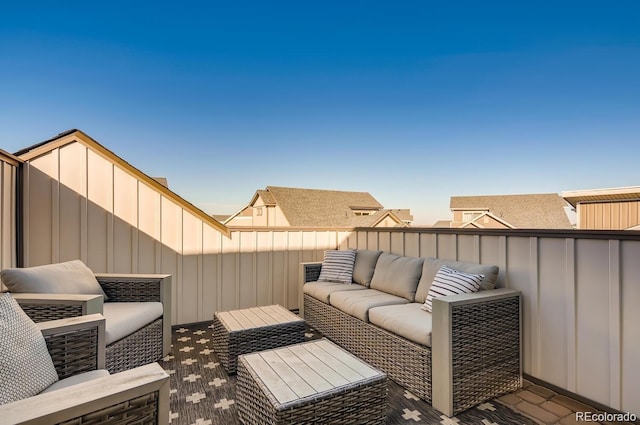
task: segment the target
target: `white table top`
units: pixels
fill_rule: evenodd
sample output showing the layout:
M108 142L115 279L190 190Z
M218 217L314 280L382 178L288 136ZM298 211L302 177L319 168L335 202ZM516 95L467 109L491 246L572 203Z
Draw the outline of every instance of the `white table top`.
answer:
M289 323L304 320L283 307L279 305L273 305L267 306L250 308L217 313L218 318L227 329L231 332Z
M242 356L248 365L280 404L291 402L303 398L316 396L322 393L338 391L344 387L365 381L384 378L386 375L326 339L322 339L271 350L248 354Z

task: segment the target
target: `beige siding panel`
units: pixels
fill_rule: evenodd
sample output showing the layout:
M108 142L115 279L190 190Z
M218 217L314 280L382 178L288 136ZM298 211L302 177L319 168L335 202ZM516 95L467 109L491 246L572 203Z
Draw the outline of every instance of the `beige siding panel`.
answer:
M87 163L86 159L87 149L79 144L70 144L59 149L59 171L60 175L59 198L59 239L57 243L59 248L59 261L80 259L87 263L86 245L87 241L87 222L86 209Z
M392 248L391 243L391 233L382 231L378 233L378 250L380 250L389 253L389 252L393 252L391 248Z
M457 235L453 234L439 234L437 237L437 243L438 251L436 257L439 258L451 260L457 260Z
M473 235L458 235L457 240L457 259L460 261L475 263L479 262L478 261L479 255L479 245L478 247L479 236Z
M273 303L275 304L286 305L285 298L286 273L288 269L288 262L287 248L288 250L287 232L273 232L273 245L274 249L273 256Z
M419 235L420 247L420 257L437 257L437 244L438 238L437 234L429 233L423 233Z
M51 178L51 174L57 175L57 164L54 160L53 154L49 154L35 160L30 164L25 164L27 174L28 186L26 190L26 226L25 261L26 265L34 266L58 262L57 251L53 252L53 235L55 230L57 235L57 219L58 213L53 209L54 192L57 198L58 182ZM54 222L56 227L54 230Z
M232 239L224 238L221 239L221 249L222 253L221 264L221 311L237 309L239 305L238 295L238 272L240 268L238 261L239 241L238 232L232 232Z
M529 238L519 237L514 238L510 238L507 247L508 268L505 272L511 288L522 292L523 296L523 319L524 323L523 330L523 366L524 372L536 376L534 372L533 367L535 361L533 348L534 346L533 335L537 333L537 327L532 323L533 317L537 316L538 307L537 300L537 282L531 282L531 247Z
M87 175L87 245L88 249L87 264L92 270L113 271L113 245L114 241L113 226L113 192L114 184L113 165L102 157L91 151L87 151L87 168L92 171Z
M203 242L202 233L202 221L180 208L182 215L182 233L181 237L183 246L182 255L177 254L177 262L182 268L181 277L182 291L178 298L181 302L177 309L181 312L182 319L181 323L191 323L200 321L202 316L203 306L202 258L202 246Z
M137 180L127 173L115 166L113 172L113 183L114 187L113 200L113 271L118 271L124 273L138 273L138 232L137 228L138 216L138 185Z
M405 255L404 233L398 233L394 232L390 233L390 237L391 245L390 252L397 255Z
M540 361L540 368L538 376L545 381L561 387L566 387L568 383L567 346L568 341L566 317L565 313L567 309L564 281L565 270L567 265L565 239L539 239L539 254L538 258L539 264L539 333L540 341L538 342Z
M182 273L183 247L183 210L171 201L159 195L157 198L160 203L158 224L160 225L160 229L155 231L158 236L153 238L154 252L160 249L161 255L160 264L156 264L155 257L150 256L146 257L148 262L148 267L154 267L154 273L161 271L177 277L172 286L172 313L179 323L189 323L183 321L183 315L185 298L184 295L185 291L189 293L185 287L187 284ZM196 308L195 304L186 307L192 309ZM191 299L191 304L195 301Z
M162 254L159 248L160 235L161 195L150 188L145 184L138 182L138 211L137 254L138 260L137 265L138 273L156 273L159 261L158 256ZM176 253L176 247L167 245L165 241L165 246ZM176 241L167 234L167 240ZM170 220L169 215L166 220Z
M211 320L215 312L221 310L218 293L220 284L218 277L219 273L218 264L218 259L220 256L219 250L222 236L217 230L210 227L211 226L203 225L203 247L202 270L203 289L202 296L203 307L201 316L198 320Z
M243 231L235 234L239 239L239 248L240 252L239 257L240 264L239 271L239 308L249 308L257 305L256 269L256 252L257 248L256 237L256 232L250 231Z
M272 268L273 254L273 232L257 232L257 239L256 268L256 293L257 301L256 305L260 306L271 305L273 302L273 272Z
M577 380L577 392L591 399L608 403L608 383L610 379L609 366L610 359L609 352L609 293L608 280L609 262L608 241L577 240L576 247L576 276L578 285L576 289L577 315L577 364L578 371Z
M420 239L419 234L415 233L404 233L405 237L404 243L404 247L405 255L413 257L420 257L420 245L419 241Z
M2 172L1 175L2 180L1 189L2 208L1 213L1 228L0 232L1 238L1 246L0 269L16 267L16 218L15 214L16 202L16 181L17 169L14 165L4 162L0 162Z
M303 248L302 243L302 232L289 232L287 268L287 274L285 284L285 304L283 305L291 309L295 309L299 308L299 288L297 276L299 271L299 266L302 257L301 254Z
M376 232L365 232L366 234L366 248L370 250L378 250L378 233Z
M638 300L640 300L640 285L638 281L640 274L640 241L622 241L621 246L621 279L622 283L621 290L621 327L622 333L621 338L622 342L621 351L621 406L614 406L622 411L630 411L640 415L640 366L640 338L638 338L638 325L640 321L640 308L638 308Z

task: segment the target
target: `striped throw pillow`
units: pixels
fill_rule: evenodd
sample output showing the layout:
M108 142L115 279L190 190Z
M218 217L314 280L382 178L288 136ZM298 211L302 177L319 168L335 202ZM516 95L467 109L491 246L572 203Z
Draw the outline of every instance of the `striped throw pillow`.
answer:
M356 250L331 250L325 252L324 258L318 280L319 281L337 282L351 284L352 280L354 266L356 254Z
M433 298L451 295L475 292L479 290L481 282L485 275L480 274L471 274L458 271L442 265L437 272L427 296L426 300L421 309L432 312L432 302Z

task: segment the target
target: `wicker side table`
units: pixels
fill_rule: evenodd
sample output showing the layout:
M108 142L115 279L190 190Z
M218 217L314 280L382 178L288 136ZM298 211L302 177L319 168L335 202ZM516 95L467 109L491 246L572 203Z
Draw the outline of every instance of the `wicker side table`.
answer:
M309 423L372 424L382 424L386 422L387 406L387 379L386 374L374 368L326 339L322 339L281 348L239 356L236 395L239 419L245 424L258 425L263 424L276 425Z
M213 323L214 350L228 374L236 373L237 363L237 357L242 354L265 350L303 342L305 338L305 323L303 319L278 304L270 306L259 307L215 313Z

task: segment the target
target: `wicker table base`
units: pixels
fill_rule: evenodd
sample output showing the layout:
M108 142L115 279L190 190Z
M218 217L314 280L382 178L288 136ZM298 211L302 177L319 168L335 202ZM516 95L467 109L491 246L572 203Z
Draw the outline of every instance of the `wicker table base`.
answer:
M387 375L325 339L239 356L236 396L240 421L248 425L276 425L313 423L318 424L383 424L386 420L387 400Z
M228 374L236 374L237 364L237 357L242 354L265 350L303 342L305 329L304 320L279 305L260 307L215 313L213 323L214 350Z

